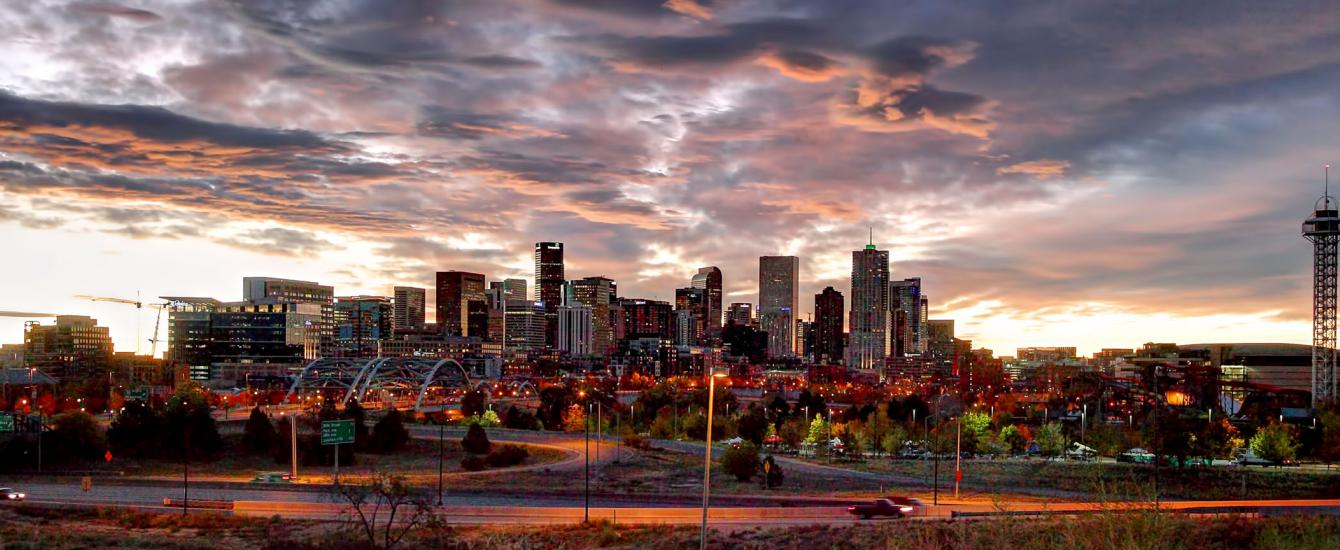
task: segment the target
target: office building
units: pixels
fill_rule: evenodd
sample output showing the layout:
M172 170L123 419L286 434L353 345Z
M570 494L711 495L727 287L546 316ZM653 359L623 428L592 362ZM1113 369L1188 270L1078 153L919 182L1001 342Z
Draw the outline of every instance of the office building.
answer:
M392 320L392 329L398 331L422 331L426 322L426 289L417 287L395 286L393 290L393 304L394 310Z
M702 310L698 318L701 325L699 332L708 339L715 341L719 339L722 325L723 305L723 282L721 270L714 266L700 268L691 280L691 287L703 291L702 302L700 306Z
M674 337L673 330L673 308L670 303L662 301L639 299L620 299L619 303L623 320L622 327L622 338L628 340L646 338L657 338L668 341L672 341Z
M796 349L794 342L794 329L799 309L799 258L792 256L762 256L759 260L759 308L758 315L760 328L768 332L769 346L768 352L771 357L782 357L794 355Z
M485 307L485 278L483 274L457 271L436 272L436 322L440 332L445 336L470 336L485 337L487 319L482 330L477 324L472 327L470 321L471 311L488 313ZM470 334L471 327L480 330L479 334ZM474 306L470 302L478 302Z
M1019 361L1042 362L1054 362L1072 360L1078 358L1077 347L1053 346L1033 347L1017 348L1016 356ZM1177 346L1173 344L1162 344L1165 355L1175 356L1177 352ZM1145 345L1151 350L1159 349L1154 343Z
M501 281L494 281L489 284L489 289L498 289L502 294L504 300L529 300L527 284L525 279L509 278Z
M321 305L321 316L314 326L318 336L317 355L323 355L334 348L334 294L333 287L314 282L270 277L243 277L243 302L272 304L283 303L308 303Z
M676 344L691 346L703 345L707 321L705 312L706 290L701 288L688 287L676 289L675 299L676 331ZM682 322L677 319L682 315L686 319ZM680 334L681 328L687 332Z
M814 325L812 351L813 361L820 363L836 363L845 359L845 340L844 327L845 303L843 294L829 286L815 296Z
M220 304L217 309L209 314L209 368L205 371L193 368L191 374L194 379L205 380L216 386L234 386L247 384L250 377L282 378L291 374L318 356L321 351L321 326L325 308L324 304L309 302L282 302L274 303L234 302Z
M614 314L613 307L617 300L617 285L615 281L607 277L595 276L572 281L571 286L574 302L591 307L593 328L592 343L592 354L604 357L612 354L616 347Z
M564 268L564 244L557 242L536 242L534 252L536 299L544 306L546 323L545 334L545 343L551 350L555 347L557 336L557 309L562 303L563 286L566 282Z
M852 252L851 300L849 320L849 339L847 351L847 365L854 368L867 369L882 368L889 351L890 308L889 303L889 252L878 250L872 242L863 249Z
M113 355L113 344L107 327L98 326L96 319L85 316L63 315L57 316L53 325L43 325L37 322L25 322L24 341L24 361L29 368L35 368L62 382L76 380L86 380L105 376Z
M391 338L394 313L394 308L391 300L385 297L375 296L354 296L350 297L337 297L335 305L335 357L377 357L380 341Z
M0 369L15 369L24 368L25 364L25 353L23 344L0 344Z
M752 326L754 322L753 313L753 303L741 303L737 302L729 305L726 322L729 324L735 324L743 326Z
M591 307L580 303L570 302L560 306L558 310L558 342L557 351L572 356L588 356L593 354L594 335L593 318L593 311Z
M545 333L547 324L545 307L541 303L528 300L507 300L505 304L505 336L503 344L503 349L505 353L513 356L534 354L542 351L546 348Z
M924 351L922 344L922 314L923 310L920 278L909 278L890 283L889 300L892 330L892 341L890 345L894 355L899 357L919 354Z
M208 380L212 359L210 347L211 341L211 314L222 307L222 302L216 299L201 297L173 297L165 296L160 298L168 301L168 345L163 358L170 364L185 368L193 380Z

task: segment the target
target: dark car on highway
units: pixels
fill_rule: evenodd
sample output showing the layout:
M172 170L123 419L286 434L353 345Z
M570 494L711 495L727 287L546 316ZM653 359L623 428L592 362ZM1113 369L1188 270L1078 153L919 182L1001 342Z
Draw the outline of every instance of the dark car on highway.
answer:
M864 520L876 516L899 518L914 514L922 504L919 500L907 497L888 497L876 499L871 504L858 504L847 507L848 513L859 516Z

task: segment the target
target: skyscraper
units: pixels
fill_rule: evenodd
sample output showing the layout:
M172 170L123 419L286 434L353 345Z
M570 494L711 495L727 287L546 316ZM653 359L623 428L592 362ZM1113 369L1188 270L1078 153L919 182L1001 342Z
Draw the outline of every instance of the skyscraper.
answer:
M576 302L590 307L592 315L592 354L606 356L613 352L616 341L614 335L615 324L612 315L612 306L617 300L617 283L612 279L597 276L580 279L572 282L573 297Z
M722 323L722 314L723 282L721 270L714 266L700 268L691 280L691 287L704 290L703 302L701 305L702 313L700 317L702 325L699 331L709 339L719 340Z
M745 302L738 302L729 304L727 316L727 324L731 323L743 326L749 326L753 324L753 304Z
M559 306L558 311L557 350L573 356L587 356L593 354L593 316L591 307L574 301Z
M871 369L882 367L889 350L889 256L887 251L878 250L872 242L863 249L852 252L850 335L847 351L847 366L856 368Z
M528 294L527 283L525 279L508 278L502 281L495 281L490 283L490 289L501 289L503 300L528 300Z
M795 355L794 330L799 301L798 286L799 258L792 256L761 256L759 262L759 320L760 328L768 332L769 356L776 357Z
M706 292L705 288L687 287L676 289L675 299L676 331L676 344L692 346L703 345L705 328L707 322L705 312ZM680 317L684 318L681 322Z
M924 352L923 335L924 331L922 309L921 278L909 278L890 282L889 308L892 315L891 320L893 339L891 346L894 355L899 356L915 355Z
M423 329L426 321L426 289L417 287L395 286L393 290L393 314L392 321L394 330L418 331Z
M820 293L815 295L815 305L813 355L816 362L822 363L835 362L844 359L845 338L843 329L844 325L844 295L829 285Z
M564 263L564 244L557 242L536 242L534 250L536 299L544 306L546 322L545 342L548 347L554 348L557 340L557 311L562 302L563 285L565 284Z
M436 273L436 321L440 332L445 336L474 336L485 337L487 334L470 334L472 327L469 321L472 308L471 301L480 303L473 306L475 312L486 311L485 281L485 277L481 274L457 271L449 271Z
M86 316L66 315L57 317L54 325L42 325L37 322L25 323L24 343L26 365L44 372L61 381L96 380L103 376L113 356L113 344L107 327L97 326L97 320Z

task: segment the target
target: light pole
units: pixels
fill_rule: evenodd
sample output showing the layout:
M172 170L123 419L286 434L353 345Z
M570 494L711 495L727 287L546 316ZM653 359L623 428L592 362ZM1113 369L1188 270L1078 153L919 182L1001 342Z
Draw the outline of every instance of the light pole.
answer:
M707 427L705 437L705 456L703 490L703 501L700 537L700 550L706 550L706 535L709 504L710 486L712 425L715 379L724 378L730 373L726 367L713 367L709 381L709 393L707 417Z
M588 414L584 420L585 434L584 433L585 445L585 461L584 474L585 478L584 485L584 523L589 523L590 493L590 417L591 406L588 402Z
M444 425L439 422L439 471L437 489L437 505L442 507L443 501L443 472L444 450Z

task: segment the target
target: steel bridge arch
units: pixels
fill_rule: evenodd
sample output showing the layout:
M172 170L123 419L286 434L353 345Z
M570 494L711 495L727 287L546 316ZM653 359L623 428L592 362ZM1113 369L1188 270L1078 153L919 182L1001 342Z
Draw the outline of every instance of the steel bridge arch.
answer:
M336 389L341 393L339 400L341 404L347 404L350 399L364 400L369 392L385 390L403 390L413 392L416 396L414 408L421 411L424 398L432 387L453 387L463 389L476 387L465 368L456 360L405 357L347 358L332 358L322 357L309 362L296 376L286 396L286 401L301 391Z

